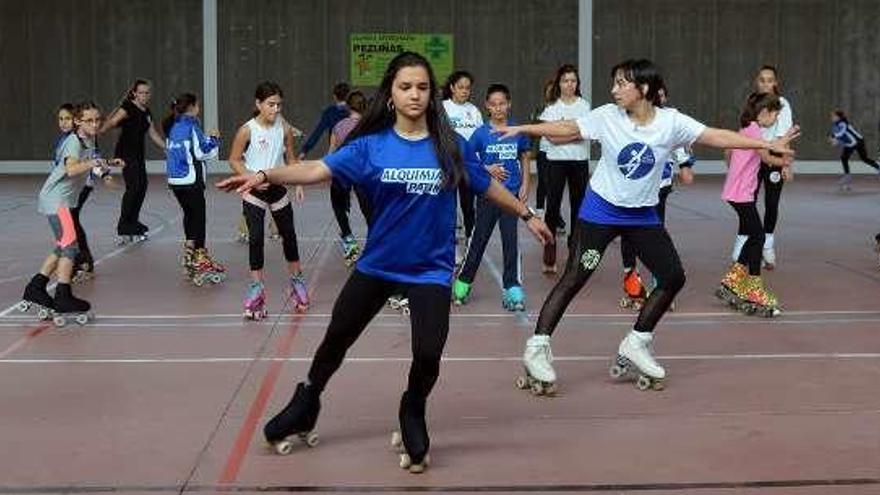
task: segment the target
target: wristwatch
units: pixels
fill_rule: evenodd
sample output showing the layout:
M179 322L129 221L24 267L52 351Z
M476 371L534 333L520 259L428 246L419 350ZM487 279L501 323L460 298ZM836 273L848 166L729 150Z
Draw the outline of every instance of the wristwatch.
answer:
M526 212L519 216L525 222L527 222L534 218L536 214L535 210L528 206L526 206Z

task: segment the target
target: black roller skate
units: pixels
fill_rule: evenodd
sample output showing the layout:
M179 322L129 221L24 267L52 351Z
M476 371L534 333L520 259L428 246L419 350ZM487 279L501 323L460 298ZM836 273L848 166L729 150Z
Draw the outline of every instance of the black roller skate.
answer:
M54 312L55 308L55 302L45 289L49 281L48 277L38 273L31 280L27 285L22 296L22 300L18 305L18 310L24 313L28 311L34 306L37 310L37 315L40 320L49 320Z
M55 312L53 322L56 327L62 327L66 325L68 318L71 318L80 326L84 325L92 319L90 312L91 306L89 302L79 299L72 295L70 284L59 283L56 288L55 299Z
M418 397L409 391L405 391L401 399L399 414L400 430L393 432L391 441L392 447L397 448L400 453L400 460L399 464L402 469L406 469L411 473L418 474L423 472L428 466L430 461L429 452L430 443L425 419L426 407L426 399Z
M293 451L293 438L297 438L310 447L315 447L319 441L318 436L314 429L320 410L320 401L319 392L309 385L300 381L297 386L293 397L284 409L275 416L265 425L263 430L266 441L271 445L276 453L280 455L288 455Z

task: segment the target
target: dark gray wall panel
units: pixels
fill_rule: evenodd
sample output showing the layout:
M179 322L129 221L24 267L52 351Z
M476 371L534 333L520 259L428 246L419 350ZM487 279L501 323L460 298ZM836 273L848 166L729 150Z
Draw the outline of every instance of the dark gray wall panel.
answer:
M247 0L219 0L219 84L221 125L224 135L231 136L239 125L250 116L255 85L261 79L275 79L285 90L285 115L307 133L316 123L320 112L330 101L329 90L336 81L349 78L348 35L354 32L380 32L453 33L456 66L472 71L478 79L473 101L480 105L488 82L504 82L510 86L514 97L515 115L525 119L539 99L541 83L560 63L577 61L577 0L544 0L513 3L505 0L474 1L394 0L380 2L361 0L295 1L273 0L261 2L259 9Z
M3 75L0 81L0 159L48 159L57 132L54 110L63 101L94 99L107 113L115 106L131 81L140 76L154 82L152 110L157 118L163 115L173 93L184 91L202 92L202 9L200 0L127 0L123 2L108 0L48 0L37 2L0 0L0 65ZM112 150L114 135L102 140L102 148ZM152 149L149 156L160 156Z
M844 1L822 0L669 0L650 2L635 0L594 0L594 103L610 102L608 70L616 63L628 57L649 57L664 69L673 104L710 125L735 127L742 103L751 89L756 68L766 63L777 65L781 72L784 95L792 102L796 119L803 127L803 135L797 146L800 158L825 159L836 157L838 152L826 143L830 110L838 106L851 113L853 122L865 133L871 148L877 147L877 121L880 116L880 68L877 64L880 42L876 26L880 24L880 3L876 0ZM717 152L701 150L700 156L718 158Z

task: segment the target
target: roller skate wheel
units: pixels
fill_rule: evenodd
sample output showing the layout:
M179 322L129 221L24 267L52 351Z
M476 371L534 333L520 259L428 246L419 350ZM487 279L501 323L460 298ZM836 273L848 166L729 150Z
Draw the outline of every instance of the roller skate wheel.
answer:
M27 301L21 301L17 306L18 310L23 313L28 311L31 307L31 303Z
M222 275L218 274L212 274L210 278L211 282L215 284L220 284L223 280L223 279Z
M530 390L533 395L538 396L543 395L544 393L544 388L541 383L537 382L539 381L535 381L530 384Z
M288 455L292 452L293 448L293 443L286 439L281 441L277 442L273 445L275 451L278 455L282 455L284 456Z
M614 379L618 379L627 373L627 368L618 364L613 364L609 370L609 375Z
M88 323L89 319L89 315L87 314L80 314L76 316L75 321L78 325L82 326Z
M51 313L48 309L44 308L40 308L38 312L38 318L41 320L49 320L51 317Z
M399 466L403 469L409 469L412 464L410 456L406 453L401 453L400 456Z
M319 435L315 432L310 432L306 433L300 434L300 439L304 442L307 447L312 448L316 447L319 443Z
M402 436L400 432L398 431L393 431L391 437L390 444L392 448L401 448L402 446Z
M524 390L528 388L529 388L528 380L526 377L520 376L516 378L515 383L516 388L520 390Z
M55 316L53 319L53 324L57 327L64 327L66 324L66 319L62 316Z
M422 462L417 464L411 464L408 469L410 473L415 474L421 474L426 470L428 466L430 461L430 457L426 453L426 455Z
M391 308L395 310L399 310L401 307L401 303L399 299L389 299L389 304Z
M192 283L197 287L202 287L204 284L204 279L200 276L196 276L192 278Z
M408 306L405 306L401 308L401 312L403 316L409 316L411 312Z

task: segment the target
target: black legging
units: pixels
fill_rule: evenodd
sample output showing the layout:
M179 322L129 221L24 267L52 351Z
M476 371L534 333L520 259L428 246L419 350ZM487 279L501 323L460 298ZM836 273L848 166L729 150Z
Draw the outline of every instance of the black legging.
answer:
M329 380L342 364L346 353L377 313L381 310L389 296L402 291L409 301L411 328L411 343L412 359L408 380L408 390L420 397L427 397L438 379L441 356L446 342L449 327L450 287L433 284L403 284L369 276L354 270L336 299L327 331L314 356L308 375L309 382L319 391L323 390Z
M331 205L340 230L340 236L344 238L353 234L350 226L349 215L351 207L351 186L346 187L341 184L334 178L331 182L330 195ZM371 215L369 202L366 197L358 188L354 188L358 203L362 213L368 224Z
M764 186L764 200L765 210L763 224L765 234L773 234L778 220L779 204L784 183L781 167L772 166L762 162L759 172L759 180L758 187Z
M92 268L94 267L94 260L88 242L87 236L80 219L80 214L85 203L93 190L93 187L87 185L83 187L78 198L76 207L70 209L71 214L76 232L76 235L79 248L74 264L77 268L85 264Z
M637 255L656 278L657 284L639 313L634 329L641 332L651 332L685 283L685 275L678 254L668 233L664 226L628 226L600 225L579 220L574 229L571 247L565 271L544 302L537 322L535 334L551 335L571 301L586 283L599 264L607 245L618 236L622 236L635 246Z
M125 162L122 172L126 188L122 198L120 214L117 226L117 235L137 235L145 233L139 220L139 215L146 196L148 181L145 160L141 157L126 157L122 157Z
M270 211L282 240L285 259L289 262L299 261L299 255L292 208L285 187L272 184L264 191L252 190L243 201L243 213L248 227L249 249L249 266L252 271L261 270L264 265L264 226L266 209Z
M850 173L849 159L854 152L856 152L862 161L869 166L880 171L880 167L876 161L868 157L864 139L859 139L854 147L843 147L840 158L845 175Z
M636 264L636 247L625 237L621 239L621 253L623 268L628 269L635 268ZM672 189L672 185L662 187L659 191L658 196L659 201L656 208L661 224L665 226L666 203L668 197Z
M589 161L549 160L547 167L547 205L545 218L548 228L554 233L559 226L561 219L561 212L562 195L567 182L569 191L570 221L568 225L573 229L578 220L579 209L589 180Z
M765 236L758 211L755 202L742 203L728 202L736 212L739 218L738 229L738 235L747 235L748 238L739 255L738 263L747 266L750 275L760 275L762 256L762 249L764 244Z
M548 163L546 152L542 151L538 151L536 160L537 176L537 183L535 201L536 208L542 210L545 208L547 192L548 173L547 169Z
M204 192L204 186L195 186L170 186L172 191L183 211L183 223L186 240L193 242L193 247L197 249L205 248L206 230L206 204Z
M468 181L464 180L460 182L458 190L459 201L462 213L464 229L466 237L470 238L474 229L475 219L475 196L469 185Z

